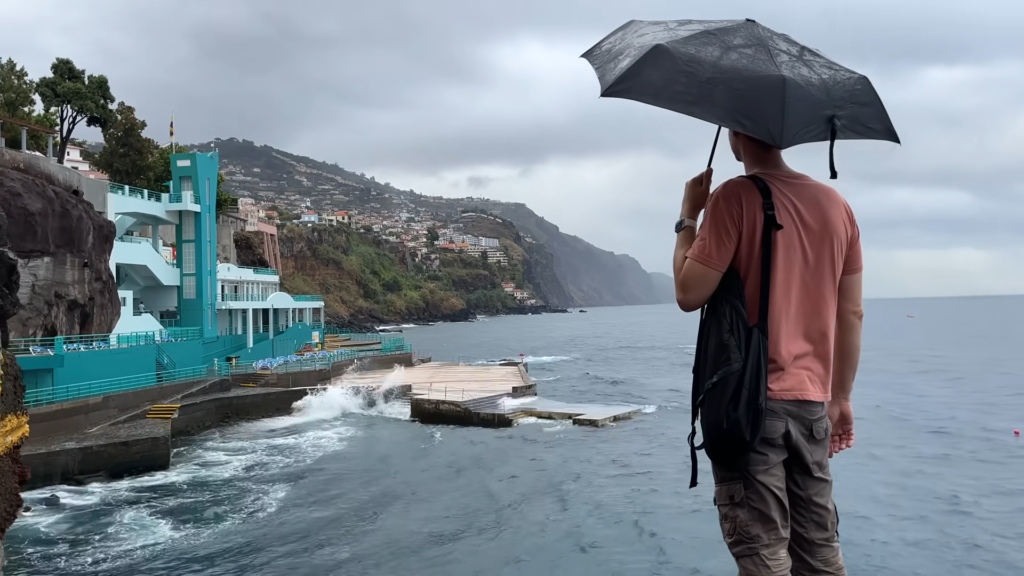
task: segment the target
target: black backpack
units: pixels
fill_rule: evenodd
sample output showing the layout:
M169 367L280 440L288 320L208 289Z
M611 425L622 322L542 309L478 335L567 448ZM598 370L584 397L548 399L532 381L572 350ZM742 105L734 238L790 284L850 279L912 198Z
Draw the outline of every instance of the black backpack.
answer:
M744 287L738 272L730 267L701 313L693 371L691 432L688 437L692 467L690 489L697 485L697 450L704 450L714 465L726 470L740 470L761 436L766 413L768 374L768 316L773 240L773 231L783 229L777 220L770 186L757 175L747 175L761 193L764 210L764 222L761 243L761 276L758 323L753 327L749 326ZM703 442L695 447L696 424L699 417Z

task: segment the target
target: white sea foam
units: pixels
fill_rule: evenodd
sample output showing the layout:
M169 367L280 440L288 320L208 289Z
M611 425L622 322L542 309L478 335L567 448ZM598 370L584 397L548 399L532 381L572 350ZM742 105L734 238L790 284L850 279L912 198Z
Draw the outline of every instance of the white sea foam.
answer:
M500 400L499 403L502 408L506 410L514 408L535 402L538 400L538 396L530 396L526 397L515 398L511 397L505 397Z
M641 407L641 412L647 414L652 413L658 410L659 407L656 405L645 405Z
M522 361L528 364L542 364L566 361L575 359L570 356L527 356L520 357L511 357L500 359L495 359L481 360L471 363L474 365L496 365L503 362L514 361Z
M149 554L168 543L201 539L218 529L273 513L289 491L290 481L278 482L276 476L307 464L328 453L343 449L356 430L343 417L355 414L408 419L408 404L383 402L379 391L367 402L367 397L337 385L317 390L294 405L293 415L244 423L212 431L173 451L171 469L109 483L50 487L24 493L33 509L18 520L7 539L20 541L19 550L54 567L60 573L108 569ZM395 370L380 383L384 390L402 381L402 369ZM42 498L55 493L61 500L59 507L42 507ZM59 554L59 546L75 545L75 555ZM435 444L441 441L440 431L433 435Z

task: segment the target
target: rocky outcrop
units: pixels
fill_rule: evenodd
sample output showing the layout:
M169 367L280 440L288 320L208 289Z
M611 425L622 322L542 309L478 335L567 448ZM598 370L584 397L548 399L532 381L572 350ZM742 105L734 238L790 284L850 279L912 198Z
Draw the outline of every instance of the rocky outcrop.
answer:
M262 268L272 268L271 264L264 255L262 235L252 232L240 231L234 233L233 240L239 265Z
M120 304L110 262L115 233L114 224L97 211L79 190L69 190L44 172L28 164L20 167L0 166L0 207L6 214L8 222L7 236L19 262L21 307L9 321L10 337L43 337L87 333L109 333L114 327L120 315Z
M14 255L7 238L8 229L6 215L0 209L0 325L4 326L3 350L0 362L0 542L13 523L22 505L19 488L28 478L27 469L20 463L20 447L28 433L27 417L23 401L25 391L20 369L13 355L7 352L6 321L16 313L20 306L18 260ZM2 546L0 546L0 571L2 571Z

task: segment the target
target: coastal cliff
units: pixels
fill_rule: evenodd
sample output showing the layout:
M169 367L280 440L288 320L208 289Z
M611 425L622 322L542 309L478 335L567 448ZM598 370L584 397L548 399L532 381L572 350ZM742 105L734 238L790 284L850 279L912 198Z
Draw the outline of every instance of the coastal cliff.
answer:
M25 391L20 369L13 355L7 352L8 338L4 327L2 358L0 362L0 542L16 518L22 504L19 487L28 479L28 473L20 460L20 447L28 433L27 415L23 403ZM0 209L0 325L5 327L7 319L15 315L21 304L18 296L20 280L17 259L14 255L7 237L8 228L6 215ZM2 570L2 545L0 545L0 570Z
M476 313L499 314L516 304L500 285L523 272L519 266L502 267L490 264L480 257L447 253L441 254L436 262L419 262L414 252L402 246L343 226L283 227L279 234L282 290L294 294L323 294L328 321L332 324L349 327L360 325L401 322L461 321L473 318Z
M22 306L8 322L11 337L48 337L62 335L111 332L119 318L120 307L115 280L109 267L116 227L77 191L60 186L43 171L27 164L20 167L0 166L0 208L7 214L8 226L7 235L13 252L18 258L18 270L21 278L19 294Z

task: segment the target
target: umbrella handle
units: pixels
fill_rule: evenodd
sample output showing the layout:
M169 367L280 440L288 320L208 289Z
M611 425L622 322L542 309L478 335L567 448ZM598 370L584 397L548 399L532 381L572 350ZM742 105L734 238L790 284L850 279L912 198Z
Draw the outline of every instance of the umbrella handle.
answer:
M722 128L719 124L713 144L707 167L710 168L712 164L719 139L721 132Z

